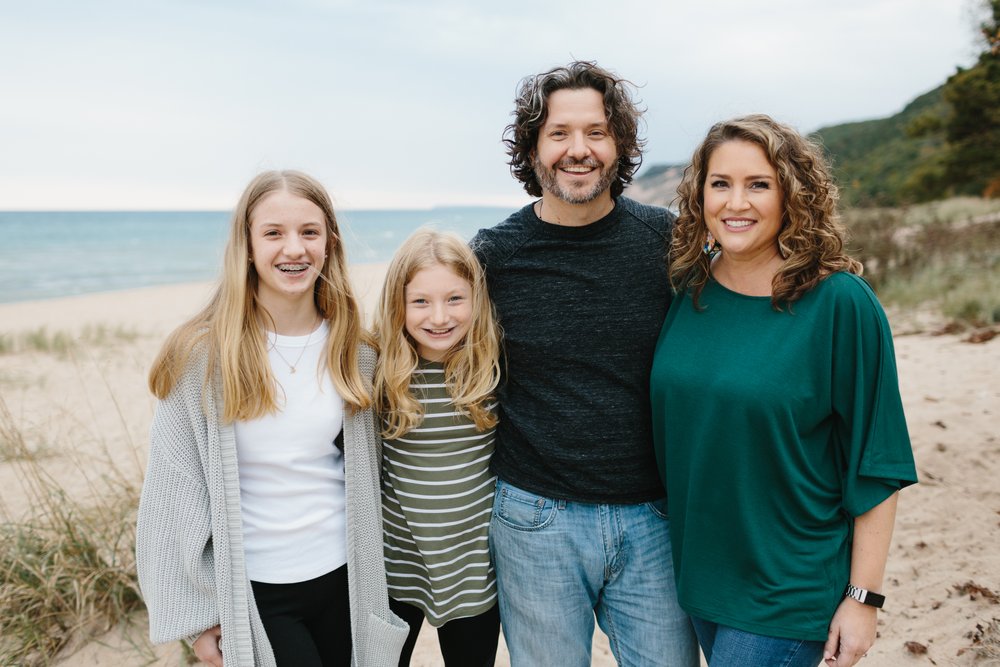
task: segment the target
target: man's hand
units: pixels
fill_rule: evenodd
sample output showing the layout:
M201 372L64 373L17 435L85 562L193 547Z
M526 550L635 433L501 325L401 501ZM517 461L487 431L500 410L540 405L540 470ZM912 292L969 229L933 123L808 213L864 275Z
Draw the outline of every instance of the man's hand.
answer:
M223 667L223 658L219 644L221 640L221 630L220 626L215 626L203 632L194 643L192 647L196 657L201 661L213 667Z
M859 661L873 644L876 636L877 609L845 597L840 604L831 622L828 638L824 648L824 662L831 667L851 667Z

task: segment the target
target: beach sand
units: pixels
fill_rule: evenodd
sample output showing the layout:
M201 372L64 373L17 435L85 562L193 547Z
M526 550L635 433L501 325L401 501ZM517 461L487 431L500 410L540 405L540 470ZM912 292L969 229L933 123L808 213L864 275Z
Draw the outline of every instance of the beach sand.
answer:
M1000 338L981 344L964 343L961 335L913 334L895 338L901 387L922 484L903 491L886 576L886 607L879 617L880 638L861 664L870 667L916 664L979 665L969 648L978 627L1000 617L1000 606L990 594L1000 591L1000 353ZM154 403L144 384L149 365L167 333L206 302L212 290L211 284L187 284L24 303L0 304L0 332L10 350L0 355L0 395L42 467L76 498L99 492L101 480L115 470L137 483L145 466L149 425ZM144 619L140 616L132 628L120 628L64 657L61 665L178 665L180 653L177 645L151 649L145 639ZM16 462L0 461L0 511L9 518L30 511L33 503ZM372 312L386 265L355 266L353 277L367 314ZM442 665L435 636L425 625L412 665ZM605 636L597 631L593 665L614 665ZM53 339L57 333L76 343L46 352L28 339ZM497 665L509 664L503 646Z

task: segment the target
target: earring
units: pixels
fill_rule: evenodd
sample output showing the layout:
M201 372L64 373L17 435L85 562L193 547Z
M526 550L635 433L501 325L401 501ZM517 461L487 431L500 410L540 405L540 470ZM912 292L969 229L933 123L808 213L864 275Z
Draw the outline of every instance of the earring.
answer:
M718 244L712 233L709 231L706 236L706 239L703 246L703 252L707 255L711 255L716 248Z

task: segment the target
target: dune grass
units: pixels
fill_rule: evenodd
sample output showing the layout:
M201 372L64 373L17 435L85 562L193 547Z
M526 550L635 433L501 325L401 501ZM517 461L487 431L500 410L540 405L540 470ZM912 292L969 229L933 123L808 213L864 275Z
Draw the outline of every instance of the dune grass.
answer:
M0 354L6 354L29 351L54 354L62 358L68 357L73 350L86 345L107 346L135 341L140 335L137 331L121 326L86 325L77 333L66 331L50 331L44 326L17 333L0 333Z
M951 320L971 326L983 326L1000 323L1000 201L962 198L908 208L856 209L845 211L844 218L850 232L849 249L865 266L865 276L873 286L884 304L905 309L928 308L939 312Z
M127 620L130 614L142 607L135 575L134 554L134 528L139 489L115 469L98 480L87 480L97 501L89 505L68 497L64 489L41 467L5 402L0 398L0 439L15 453L14 462L31 498L33 510L27 517L11 517L6 507L2 508L0 564L0 664L32 666L52 664L59 652L72 644L101 634Z
M991 665L1000 665L1000 618L992 618L988 623L978 623L975 631L969 633L968 637L973 641L969 650L977 659L977 663L984 666Z
M42 437L26 438L24 429L9 429L0 427L0 463L13 462L19 460L35 460L49 455L52 451L50 444Z

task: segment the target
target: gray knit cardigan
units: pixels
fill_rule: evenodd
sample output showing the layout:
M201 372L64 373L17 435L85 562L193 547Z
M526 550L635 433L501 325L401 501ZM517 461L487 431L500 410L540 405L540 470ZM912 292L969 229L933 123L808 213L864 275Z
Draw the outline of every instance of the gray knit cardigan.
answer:
M151 640L158 643L191 638L216 625L221 625L221 649L227 667L275 667L275 660L255 604L244 561L238 466L233 424L221 421L222 402L218 370L205 392L207 353L197 352L167 398L158 403L152 425L150 454L139 506L136 542L136 560L140 587L148 609ZM354 667L396 667L409 627L389 609L383 556L380 481L381 442L376 436L372 410L345 414L344 426L348 572ZM358 359L362 375L372 378L376 354L362 345Z

